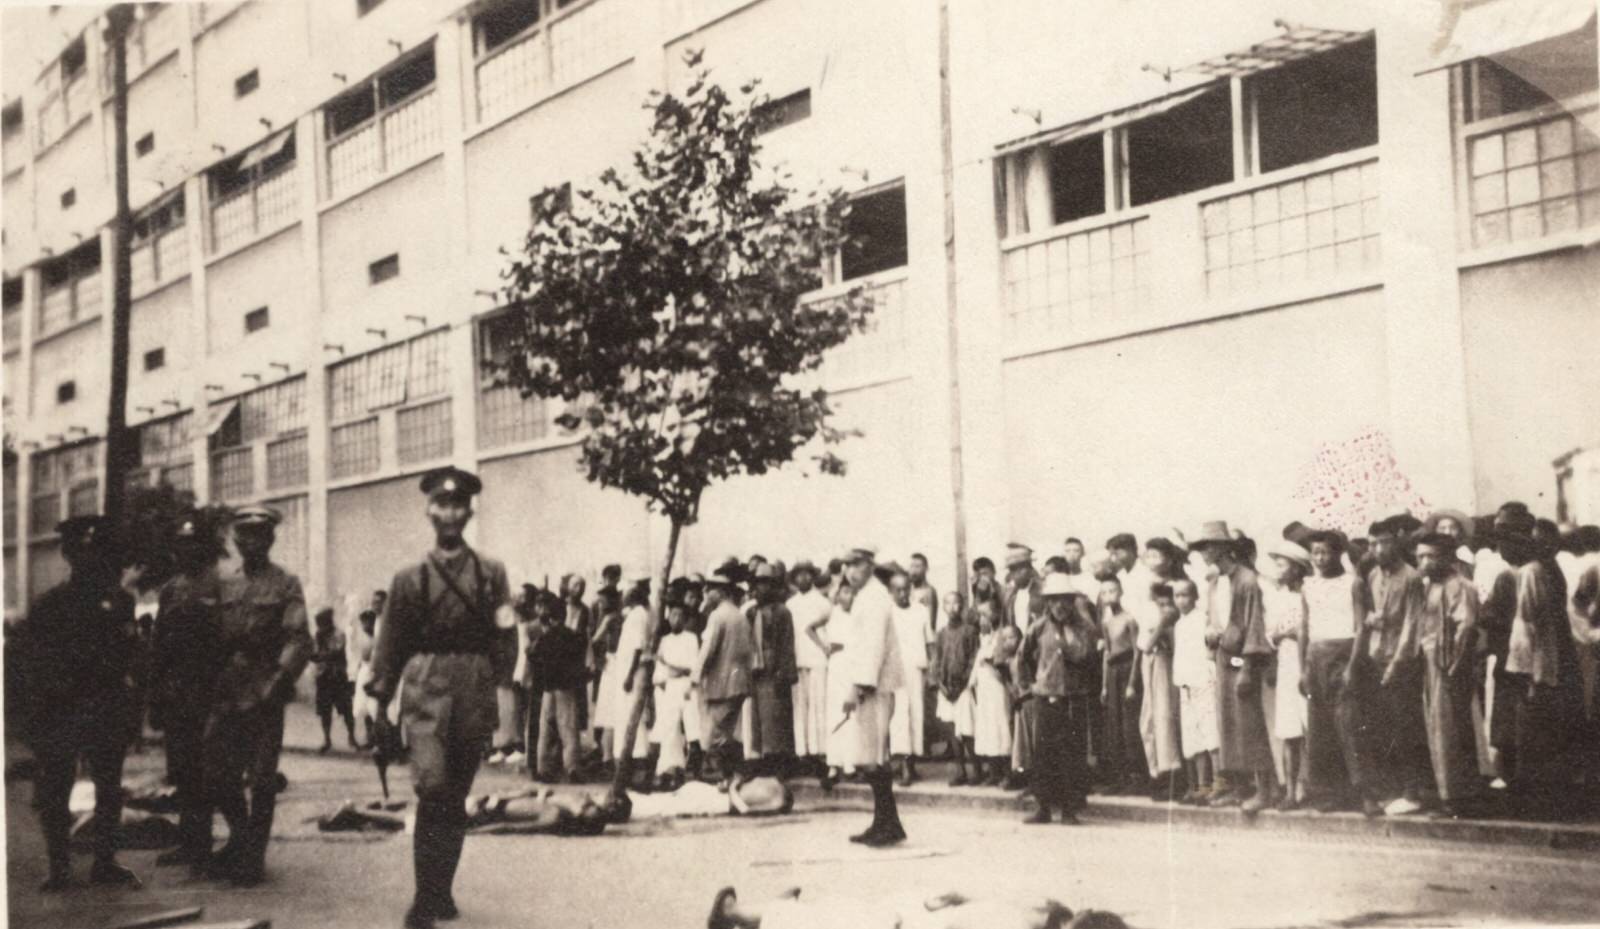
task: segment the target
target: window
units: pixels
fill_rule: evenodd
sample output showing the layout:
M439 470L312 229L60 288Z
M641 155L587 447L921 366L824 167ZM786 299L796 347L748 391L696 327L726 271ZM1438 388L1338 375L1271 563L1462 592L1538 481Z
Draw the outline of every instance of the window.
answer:
M68 254L44 263L41 267L41 297L36 337L44 337L97 314L101 308L102 293L100 283L100 244L97 238L84 243Z
M24 120L22 102L18 100L6 105L0 113L0 126L3 130L4 137L9 139L22 131Z
M436 66L434 50L431 44L426 48L406 58L377 77L379 107L386 109L391 108L431 87L436 80Z
M808 118L811 114L811 96L809 88L774 100L770 100L757 107L752 115L758 132L762 134L780 129Z
M400 266L398 254L391 254L369 264L369 283L375 285L396 277L400 274Z
M1247 91L1254 99L1255 129L1259 154L1259 170L1263 173L1320 159L1330 155L1375 145L1378 141L1376 60L1376 41L1370 38L1290 63L1247 79Z
M61 209L68 209L74 206L76 202L76 195L75 188L69 188L62 192L59 198Z
M248 95L258 89L260 81L258 69L252 69L236 79L235 84L235 93L237 99Z
M1129 195L1130 205L1137 206L1181 195L1231 181L1234 177L1232 124L1230 94L1226 88L1219 88L1167 111L1132 123L1126 129Z
M188 241L184 231L186 207L184 193L181 188L139 213L133 217L130 255L133 291L143 292L155 283L174 279L188 270Z
M1535 109L1595 91L1600 84L1600 67L1597 63L1596 31L1592 24L1584 28L1487 58L1476 59L1463 67L1464 108L1468 123Z
M153 133L146 133L135 142L134 149L136 157L142 157L152 152L155 146L155 139Z
M246 313L244 317L244 327L246 334L253 333L267 328L270 323L268 307L262 307Z
M337 138L375 116L376 109L373 89L370 83L365 84L348 92L335 99L324 107L326 130L329 139Z
M1050 181L1053 222L1063 223L1104 213L1106 206L1106 185L1104 143L1102 134L1098 133L1052 146L1048 150L1048 174Z
M75 381L70 380L59 383L56 389L56 401L58 405L69 403L76 399L77 394Z
M296 162L296 140L294 131L289 128L207 171L211 196L211 245L214 252L224 251L259 234L270 232L287 224L295 217L297 209L297 185L292 169Z
M382 4L385 0L356 0L358 16L363 16L369 12Z
M431 93L436 81L435 47L431 41L378 74L361 82L323 107L326 130L327 195L332 198L362 187L385 173L409 165L439 150L440 122L436 96Z
M81 76L84 72L86 61L86 48L84 39L80 37L64 50L60 59L61 79L63 85L67 84Z
M164 348L155 348L145 352L143 356L143 369L147 372L155 371L165 367L165 363Z
M380 468L380 437L388 431L379 429L380 419L393 417L396 454L402 463L425 460L450 454L451 440L447 330L438 330L341 362L328 369L329 439L329 474L335 479L373 472Z
M477 427L480 447L493 448L541 439L557 433L558 427L554 421L562 407L560 402L533 396L523 397L521 391L509 384L502 375L485 370L485 366L505 365L518 348L520 316L510 313L502 313L478 320L478 356L480 363Z
M476 50L479 55L485 54L503 45L537 23L540 17L540 0L508 0L474 18L474 33Z
M841 278L847 280L906 265L908 258L905 192L902 183L891 187L853 198L844 222L847 240L840 257Z

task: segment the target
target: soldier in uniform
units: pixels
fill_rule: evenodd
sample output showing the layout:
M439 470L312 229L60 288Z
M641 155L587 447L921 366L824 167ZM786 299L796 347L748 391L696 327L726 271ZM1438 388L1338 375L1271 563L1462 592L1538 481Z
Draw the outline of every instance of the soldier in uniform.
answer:
M19 712L20 730L38 760L34 799L46 840L49 874L41 889L47 892L62 890L71 884L69 841L72 818L68 804L80 757L85 762L95 787L93 883L140 887L138 878L114 859L122 806L121 774L128 743L133 692L132 663L138 638L133 599L120 585L120 565L109 524L102 516L70 518L57 526L63 556L70 566L69 580L45 593L15 629L22 675Z
M398 571L392 581L387 614L377 633L371 694L385 704L403 679L401 718L411 745L411 771L418 799L414 841L415 896L404 923L407 927L428 927L458 914L451 890L464 840L467 821L465 804L486 744L497 727L495 645L500 630L515 625L504 565L469 548L461 534L473 514L471 498L482 490L480 479L453 466L429 472L420 482L435 535L435 546L417 562Z
M850 839L875 848L902 842L907 837L898 817L888 750L889 730L896 690L903 686L903 668L893 621L894 603L885 585L874 576L875 550L863 547L851 550L845 568L845 580L855 592L850 611L854 629L842 668L853 688L844 705L845 714L853 714L857 728L856 763L873 791L874 817L868 829Z
M171 536L177 573L162 586L153 640L155 677L152 688L154 712L164 731L169 774L176 788L180 815L180 845L158 857L157 865L188 864L197 870L207 862L212 850L212 811L203 792L202 741L214 683L219 641L218 612L221 601L221 588L215 565L221 553L218 538L203 527L198 513L181 514Z
M246 887L259 883L264 878L264 861L274 815L286 704L313 651L301 581L269 559L280 514L268 506L248 506L236 511L233 523L234 542L242 561L238 575L223 579L221 590L217 678L204 738L204 780L209 802L224 815L229 827L229 840L213 859L211 872ZM248 802L244 790L246 777L250 785Z

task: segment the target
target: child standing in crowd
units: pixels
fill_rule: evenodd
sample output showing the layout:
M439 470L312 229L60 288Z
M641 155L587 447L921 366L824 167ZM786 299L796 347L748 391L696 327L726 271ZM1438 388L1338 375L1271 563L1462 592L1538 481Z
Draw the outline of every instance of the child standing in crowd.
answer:
M312 661L315 666L315 703L324 739L318 752L325 753L332 749L330 734L333 713L336 709L345 725L349 747L357 748L352 704L353 690L348 674L345 635L334 626L334 610L325 607L316 614Z
M967 775L967 760L972 748L974 722L973 715L973 699L970 686L979 642L977 631L965 613L962 596L952 590L944 600L945 624L938 632L931 671L932 681L938 692L937 719L945 725L946 735L955 752L957 772L949 785L962 786L975 782ZM981 770L975 780L982 781Z
M1302 591L1304 579L1311 572L1311 554L1293 541L1283 541L1268 552L1276 569L1276 581L1263 590L1268 638L1276 649L1277 680L1275 698L1274 737L1281 740L1283 748L1283 793L1278 808L1283 811L1295 810L1304 800L1302 773L1307 705L1302 688L1299 637L1306 615L1306 603Z
M1012 704L1009 683L1009 656L1000 651L999 609L995 600L986 599L978 602L975 609L979 639L969 691L973 697L974 719L974 751L981 776L985 762L989 764L987 776L981 782L996 787L1004 782L1011 750L1011 730Z
M857 736L853 716L847 715L844 706L853 698L854 690L847 663L854 622L850 612L854 597L854 589L847 583L836 584L832 608L826 619L813 621L806 635L828 655L826 694L828 732L825 741L825 760L829 768L822 782L824 790L830 789L837 779L855 770ZM821 638L825 627L826 639Z
M1220 747L1217 729L1213 661L1205 640L1207 616L1205 611L1197 609L1198 589L1193 581L1177 580L1172 583L1173 600L1180 614L1174 629L1173 678L1181 693L1179 710L1182 752L1189 765L1190 790L1182 802L1205 806L1212 793L1216 756Z
M686 719L691 712L690 695L690 676L699 651L699 640L688 628L688 611L680 598L667 603L667 614L672 632L661 639L657 650L656 701L656 719L651 734L651 742L660 746L656 772L659 788L665 790L675 789L683 784L687 755Z
M917 780L915 758L924 754L924 711L923 694L932 643L932 632L926 610L912 602L909 577L903 569L892 563L888 570L888 588L894 602L893 617L894 631L901 658L904 686L895 696L890 725L891 754L901 761L901 784L908 786Z
M1160 582L1152 586L1151 593L1156 619L1154 628L1139 628L1139 643L1143 696L1139 718L1148 770L1158 781L1152 793L1154 799L1172 799L1176 789L1174 779L1183 762L1179 713L1180 693L1173 679L1173 632L1180 615L1173 597L1172 583Z
M1100 772L1111 793L1141 793L1147 788L1142 738L1139 728L1141 693L1137 655L1138 627L1132 616L1122 606L1122 584L1116 576L1108 576L1101 581L1099 596L1100 630L1103 643L1100 701L1104 708L1100 749Z

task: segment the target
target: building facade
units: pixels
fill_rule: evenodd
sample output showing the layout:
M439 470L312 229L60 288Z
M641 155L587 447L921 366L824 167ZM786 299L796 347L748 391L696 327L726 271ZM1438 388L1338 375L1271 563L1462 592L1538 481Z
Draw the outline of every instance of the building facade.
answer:
M1262 534L1295 517L1356 524L1370 510L1430 503L1477 511L1514 497L1553 513L1559 489L1582 509L1598 498L1552 464L1599 445L1600 133L1594 0L1362 3L1331 12L1308 0L1241 0L1224 11L1174 0L957 2L805 0L261 0L141 6L128 52L133 294L128 420L140 431L140 481L188 487L202 500L272 503L285 513L277 551L319 601L362 596L428 543L415 476L449 462L485 477L473 539L532 583L616 561L642 573L659 557L666 528L635 499L585 483L554 405L523 399L481 372L506 344L496 305L505 250L517 247L544 188L588 183L642 138L646 95L684 87L694 50L727 87L757 77L769 97L764 145L798 182L846 186L867 247L839 256L828 289L867 285L878 306L874 330L839 348L821 372L851 438L843 479L786 472L714 486L679 551L691 571L729 552L819 557L866 538L899 557L923 550L947 585L958 562L1019 539L1053 552L1065 537L1155 532L1221 515ZM108 55L97 9L67 6L4 11L4 328L6 609L11 614L63 576L54 523L98 507L109 346L113 139Z

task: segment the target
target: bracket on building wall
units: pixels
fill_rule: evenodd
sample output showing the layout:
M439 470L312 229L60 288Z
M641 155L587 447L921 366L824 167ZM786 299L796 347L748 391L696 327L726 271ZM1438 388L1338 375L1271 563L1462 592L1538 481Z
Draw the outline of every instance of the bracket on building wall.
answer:
M281 370L286 376L290 371L290 364L279 362L269 362L269 366Z
M404 45L401 41L390 38L387 43L394 47L397 56L404 52Z
M332 72L333 77L342 83L348 84L348 77L345 73L339 72Z
M324 343L322 347L326 351L332 351L336 352L342 357L345 353L345 349L342 344L330 343Z
M1030 119L1037 125L1042 125L1042 112L1040 109L1023 107L1019 105L1011 107L1011 112L1016 115L1024 116Z
M176 398L167 398L160 401L161 405L170 405L175 410L181 409L181 404Z
M136 412L143 413L153 417L156 411L154 407L142 405L135 407Z
M847 166L842 166L838 169L843 173L858 176L863 184L870 183L869 173L868 169L855 168Z
M273 130L273 124L271 120L265 117L259 117L258 120L269 132Z
M1163 67L1148 63L1144 63L1140 68L1141 72L1151 73L1161 77L1164 82L1170 83L1172 79L1173 69L1169 66Z
M211 147L220 155L227 155L227 149L222 145L218 143L212 143Z
M56 434L52 433L45 436L46 441L54 445L61 444L63 440L63 436L60 434Z
M75 432L86 437L89 435L87 428L80 426L71 426L66 431L66 436L70 438Z
M408 321L412 321L418 323L421 328L426 329L427 325L427 319L424 315L407 314L404 318Z
M473 293L477 296L493 299L498 299L499 295L497 292L488 290L477 289Z
M260 374L255 372L241 372L241 377L251 380L254 383L259 384L262 378Z
M46 246L41 246L40 250L43 255L49 256L53 256L54 252L53 248Z
M204 390L209 391L221 392L225 391L225 387L223 385L215 384L204 384Z
M83 234L79 232L74 232L72 233L77 243L82 243L85 238Z
M370 327L365 329L365 333L377 336L381 340L386 340L387 336L386 330Z

